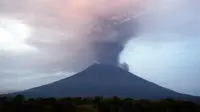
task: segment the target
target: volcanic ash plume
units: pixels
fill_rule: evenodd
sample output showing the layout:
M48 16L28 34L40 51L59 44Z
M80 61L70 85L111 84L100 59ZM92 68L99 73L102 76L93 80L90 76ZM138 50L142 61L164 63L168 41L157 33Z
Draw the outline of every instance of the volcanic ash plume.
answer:
M138 3L134 0L65 0L53 0L49 1L45 1L48 5L46 12L43 14L47 14L47 12L52 12L48 15L54 15L57 21L56 25L60 26L50 31L55 31L59 29L58 31L63 33L64 31L64 36L57 36L53 37L52 35L48 36L43 36L42 38L48 38L52 40L48 43L48 41L41 41L41 37L36 34L34 38L39 37L40 42L36 41L32 41L38 48L48 52L56 55L48 57L57 65L65 66L65 69L72 68L72 69L83 68L96 62L98 63L118 66L118 61L119 55L128 40L136 35L138 27L137 26L137 20L133 17L138 14ZM44 25L45 21L36 26L37 31L41 31L38 26ZM49 16L45 18L46 20ZM37 23L33 24L37 25Z

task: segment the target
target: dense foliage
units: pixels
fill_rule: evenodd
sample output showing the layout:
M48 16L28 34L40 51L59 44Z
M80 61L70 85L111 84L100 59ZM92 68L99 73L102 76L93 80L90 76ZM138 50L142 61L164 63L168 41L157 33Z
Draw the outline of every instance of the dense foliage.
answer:
M58 99L52 98L46 98L26 99L23 95L19 95L13 98L9 97L0 97L0 112L200 112L200 105L196 103L184 101L175 100L171 99L166 99L158 101L141 100L137 100L126 98L128 99L121 99L117 97L109 98L98 97L90 98L83 98L79 97L75 98L62 98Z

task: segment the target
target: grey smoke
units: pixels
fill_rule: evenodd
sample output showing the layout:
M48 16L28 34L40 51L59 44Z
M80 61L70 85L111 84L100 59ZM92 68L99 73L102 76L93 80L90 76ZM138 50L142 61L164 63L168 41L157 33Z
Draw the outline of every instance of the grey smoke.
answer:
M117 66L119 65L119 56L124 47L128 40L132 38L137 34L138 30L138 25L137 20L131 17L135 16L134 8L137 8L131 3L135 0L118 0L109 4L110 0L105 0L101 2L97 0L81 0L85 2L82 7L81 1L77 2L72 0L69 0L69 2L65 2L61 0L56 1L50 1L43 3L48 5L45 10L36 14L34 19L28 19L28 22L31 23L34 28L34 32L32 37L28 41L29 44L39 49L42 53L46 55L46 58L40 59L38 62L41 67L39 68L52 69L58 68L67 71L77 72L95 63L107 64Z
M7 17L13 19L18 19L23 21L23 23L29 25L32 31L31 36L26 40L26 44L36 49L36 52L28 52L16 54L24 59L18 58L17 68L27 68L34 69L47 72L52 71L56 71L77 72L82 70L95 63L108 64L116 66L120 65L119 64L119 56L124 47L128 40L136 36L139 30L138 24L138 20L134 18L140 11L138 7L142 7L138 3L134 3L139 0L116 0L115 2L108 0L39 0L19 0L17 3L12 0L3 0L0 5L1 7L0 16ZM13 66L9 68L15 68L17 67Z
M113 37L118 39L115 41L110 41L112 42L106 41L94 42L92 46L94 49L95 57L96 61L100 63L101 64L107 64L111 65L118 66L119 62L119 57L120 53L124 48L124 46L128 40L136 35L136 31L137 27L136 22L134 19L132 19L128 21L117 24L113 24L115 23L113 21L109 21L110 17L105 17L105 21L103 25L103 23L98 24L101 26L99 27L104 27L104 24L108 25L110 29L102 28L104 30L98 33L92 32L90 32L94 35L91 35L97 38L109 38L110 35L109 34L115 31L118 34ZM124 20L119 20L119 22L122 21Z

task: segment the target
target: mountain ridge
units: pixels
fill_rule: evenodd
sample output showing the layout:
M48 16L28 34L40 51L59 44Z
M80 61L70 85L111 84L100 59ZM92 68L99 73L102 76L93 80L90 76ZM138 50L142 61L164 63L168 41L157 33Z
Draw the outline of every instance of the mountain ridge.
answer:
M19 92L13 94L22 94L29 97L87 97L100 96L111 97L115 96L122 97L130 97L138 99L157 99L172 98L188 100L196 100L198 97L193 96L179 93L169 89L165 88L146 80L135 75L125 70L115 66L98 64L94 64L83 71L76 74L67 78L48 84L38 87Z

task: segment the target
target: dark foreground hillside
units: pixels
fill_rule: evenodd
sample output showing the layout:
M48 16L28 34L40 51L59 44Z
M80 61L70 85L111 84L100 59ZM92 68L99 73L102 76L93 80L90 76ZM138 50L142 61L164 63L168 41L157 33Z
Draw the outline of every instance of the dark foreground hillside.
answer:
M157 101L143 100L137 100L126 98L128 99L121 99L117 97L109 98L98 97L88 98L83 98L79 97L73 98L72 97L56 99L54 98L43 98L29 99L25 99L25 97L21 95L12 98L10 97L0 97L0 112L200 112L200 105L197 103L176 100L170 99L166 99Z

